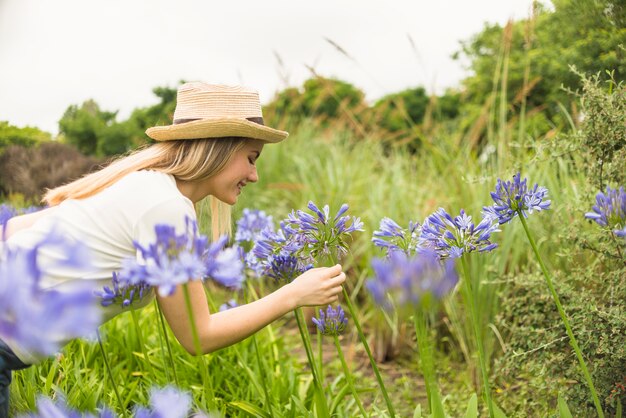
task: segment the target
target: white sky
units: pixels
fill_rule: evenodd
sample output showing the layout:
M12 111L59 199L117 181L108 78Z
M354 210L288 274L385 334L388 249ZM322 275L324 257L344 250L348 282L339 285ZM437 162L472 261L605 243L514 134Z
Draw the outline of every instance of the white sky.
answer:
M321 75L343 79L364 90L370 102L385 94L420 85L434 92L457 84L466 74L461 64L449 58L459 47L459 42L481 31L485 22L504 24L509 18L520 19L529 16L532 0L441 0L437 1L403 0L372 1L340 0L295 1L283 0L246 1L240 0L18 0L0 0L0 118L18 126L30 125L56 133L58 120L68 106L92 98L105 110L119 110L118 120L125 119L135 107L151 105L157 102L151 88L158 86L174 86L181 80L229 84L244 84L259 90L263 104L270 101L275 92L288 86L299 86L312 75L307 65ZM339 53L325 38L331 39L349 53L353 60ZM409 37L413 38L418 54L412 48Z

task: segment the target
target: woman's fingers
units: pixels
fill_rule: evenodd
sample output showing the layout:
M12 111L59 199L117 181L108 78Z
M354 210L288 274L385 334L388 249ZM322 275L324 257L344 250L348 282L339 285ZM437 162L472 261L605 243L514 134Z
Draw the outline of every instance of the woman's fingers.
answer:
M328 277L332 277L336 276L342 272L342 266L339 264L334 265L336 266L328 267L326 272L328 276Z
M341 272L340 274L336 276L329 279L327 284L331 287L335 287L339 286L346 281L346 276L344 272Z

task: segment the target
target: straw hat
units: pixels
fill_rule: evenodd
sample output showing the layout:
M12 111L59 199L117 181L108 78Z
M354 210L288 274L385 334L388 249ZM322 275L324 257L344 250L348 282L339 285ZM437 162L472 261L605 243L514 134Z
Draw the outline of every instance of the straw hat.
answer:
M241 86L235 86L213 85L201 82L190 82L180 86L177 93L177 102L172 125L152 127L146 130L146 134L151 138L158 141L209 138L232 137L246 137L273 143L281 141L287 137L289 133L268 127L263 124L262 112L258 92Z

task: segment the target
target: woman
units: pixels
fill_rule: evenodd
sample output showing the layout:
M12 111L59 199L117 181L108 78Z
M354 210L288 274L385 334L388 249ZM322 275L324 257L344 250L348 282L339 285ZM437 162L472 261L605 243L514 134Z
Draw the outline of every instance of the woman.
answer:
M78 284L88 283L97 289L110 284L112 273L121 269L122 260L137 256L133 240L144 246L155 240L154 225L159 224L175 225L178 234L185 230L185 217L196 219L195 204L207 197L211 200L211 224L214 238L230 230L230 205L235 204L243 188L258 180L256 163L266 143L277 143L286 138L288 133L264 126L258 93L245 88L211 85L197 82L184 84L179 88L173 125L149 128L146 132L156 143L120 159L103 169L64 186L48 191L43 200L51 207L42 211L13 218L6 224L5 237L9 246L30 248L53 228L86 245L93 257L88 268L70 270L57 267L55 262L66 255L42 249L38 256L38 262L45 273L40 283L43 287L57 290ZM273 293L252 303L217 313L210 313L201 280L188 283L195 324L191 324L180 285L171 296L156 298L176 338L188 352L195 355L192 326L198 331L202 353L209 353L242 340L288 312L302 306L324 305L336 301L345 277L340 264L332 267L311 269ZM8 414L8 386L10 382L10 371L38 362L41 358L8 339L0 342L0 418ZM104 322L124 310L118 306L101 307ZM144 297L139 306L145 306L155 295L152 291L150 297Z

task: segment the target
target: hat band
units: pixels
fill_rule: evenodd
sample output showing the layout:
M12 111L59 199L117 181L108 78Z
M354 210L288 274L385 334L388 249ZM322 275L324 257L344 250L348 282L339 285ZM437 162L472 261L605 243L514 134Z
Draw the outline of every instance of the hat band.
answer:
M189 122L200 120L203 120L200 118L189 118L187 119L175 119L173 122L174 125L183 124ZM263 117L251 117L247 118L244 118L247 120L257 124L262 125L264 126L264 122Z

